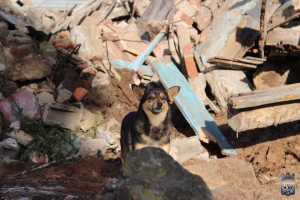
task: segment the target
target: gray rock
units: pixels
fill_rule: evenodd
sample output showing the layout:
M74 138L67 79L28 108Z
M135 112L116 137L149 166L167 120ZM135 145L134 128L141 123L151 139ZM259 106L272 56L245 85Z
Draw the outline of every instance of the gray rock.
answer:
M123 167L123 174L127 178L119 188L114 198L117 199L150 200L208 200L213 198L208 188L205 183L201 178L190 173L186 170L170 156L161 149L148 147L143 149L131 152L128 154ZM113 193L109 193L110 196Z
M43 105L55 103L55 100L53 95L47 92L42 92L38 94L37 93L37 98L40 105L43 106Z
M99 154L104 155L107 150L109 147L109 146L104 140L100 139L94 139L86 138L82 138L80 142L80 147L79 154L83 157L99 155L97 154L101 153Z
M61 86L60 84L57 89L57 96L56 100L58 103L62 103L70 99L72 96L73 95L71 91L67 89L63 88L62 84Z
M191 159L209 160L209 154L207 150L202 146L198 138L198 136L191 136L193 137L177 138L171 140L171 143L170 154L177 162L182 163Z
M106 142L110 148L115 149L116 152L118 152L121 150L120 147L120 137L121 125L116 119L112 118L110 120L104 123L97 128L96 137Z
M19 150L19 146L16 140L12 138L8 138L0 142L0 148L2 148L10 150L17 151Z
M51 71L51 67L44 62L40 57L34 56L27 56L27 57L23 59L19 62L11 64L7 67L5 73L8 79L15 81L22 81L35 80L44 78L49 75L50 75Z

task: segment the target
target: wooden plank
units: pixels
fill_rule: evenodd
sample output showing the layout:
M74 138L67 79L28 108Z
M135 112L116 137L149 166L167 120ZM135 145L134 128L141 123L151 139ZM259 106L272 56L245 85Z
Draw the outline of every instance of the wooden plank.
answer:
M198 72L196 64L194 60L193 50L193 46L190 37L190 33L189 29L182 25L179 25L176 30L178 39L179 40L180 52L183 57L185 68L186 72L189 77L193 78L197 76Z
M236 59L231 59L220 57L216 57L208 60L209 63L214 64L223 68L236 69L246 70L251 69L255 69L257 68L257 64L252 64L256 61L251 61L251 59L248 63L246 59L240 59L242 60Z
M272 88L266 90L254 91L250 93L242 94L238 96L232 97L230 99L230 103L234 109L238 109L254 107L271 104L291 101L298 100L300 99L300 83L296 83L298 84L285 85L280 87Z
M246 111L235 114L231 117L230 116L228 120L228 124L234 131L240 132L260 128L264 128L272 126L277 126L277 125L286 123L300 120L300 103L293 103L291 104L274 106L261 108L249 111Z
M163 63L153 62L152 64L156 72L159 76L162 83L166 89L175 86L180 86L180 90L179 94L175 97L175 103L196 134L200 137L203 133L203 129L208 131L206 132L214 139L215 139L218 144L222 150L222 155L235 155L236 152L226 139L218 128L212 117L206 109L203 103L194 93L190 85L187 81L183 75L173 63Z

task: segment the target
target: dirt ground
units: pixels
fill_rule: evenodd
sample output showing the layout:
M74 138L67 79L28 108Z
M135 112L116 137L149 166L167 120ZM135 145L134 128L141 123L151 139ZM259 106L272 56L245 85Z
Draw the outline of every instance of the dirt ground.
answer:
M23 195L30 190L30 186L38 190L34 192L38 195L42 195L47 192L55 191L55 199L64 199L67 197L71 199L76 197L80 199L89 199L94 198L103 188L106 183L114 178L118 178L121 174L121 160L105 161L101 158L93 158L77 159L63 163L56 164L45 169L23 175L15 176L24 170L30 167L23 163L18 163L0 166L0 193L1 199L13 199ZM216 117L216 120L226 136L238 150L238 158L246 161L250 163L260 184L273 188L278 187L278 181L280 176L288 172L296 174L298 180L297 174L300 174L300 157L300 128L299 123L295 123L261 130L256 130L244 133L236 134L226 126L226 122L223 117ZM112 95L111 102L100 109L104 112L106 118L115 117L119 122L129 112L135 110L138 102L138 96L133 95L128 98L124 98L120 102L120 98L124 93L124 89L114 84ZM176 126L179 132L190 133L189 127L182 120L182 116L177 118L181 120L181 124ZM207 145L208 149L214 154L219 155L218 149L216 145ZM9 191L5 190L5 188L15 188L15 192Z

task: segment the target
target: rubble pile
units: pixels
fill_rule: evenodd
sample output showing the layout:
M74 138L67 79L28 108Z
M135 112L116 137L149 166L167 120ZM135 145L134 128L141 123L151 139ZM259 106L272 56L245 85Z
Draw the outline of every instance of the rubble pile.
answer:
M196 157L204 160L209 158L208 152L198 144L199 140L206 143L213 141L217 143L223 155L235 155L236 151L220 131L212 116L225 116L226 122L233 131L241 132L283 124L300 120L300 81L297 67L299 63L300 9L300 2L296 0L280 1L253 0L249 1L231 0L82 0L75 1L59 0L52 1L32 0L2 0L0 4L0 158L8 162L21 160L40 165L79 156L96 156L111 159L118 158L120 153L120 137L121 121L128 112L137 109L140 96L135 87L142 88L151 81L160 81L166 89L177 84L182 87L175 103L195 137L173 140L173 151L183 155L174 155L175 160L181 163ZM128 192L133 194L141 192L139 187L129 181L137 190ZM191 199L196 198L199 191L195 191Z

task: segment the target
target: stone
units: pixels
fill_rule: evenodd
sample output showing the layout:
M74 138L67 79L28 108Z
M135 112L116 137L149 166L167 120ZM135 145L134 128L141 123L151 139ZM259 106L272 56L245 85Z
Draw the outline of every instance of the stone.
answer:
M92 82L92 88L96 87L105 86L109 85L111 83L110 76L106 73L101 72L97 72L95 77L94 78Z
M44 62L41 57L37 56L34 56L30 55L21 60L21 61L9 64L7 68L6 69L5 73L8 79L15 81L23 81L36 80L44 78L51 74L51 67Z
M23 89L24 90L20 90L11 96L11 99L3 99L0 103L0 111L2 114L4 120L7 124L8 125L19 120L20 116L20 112L19 114L18 111L21 111L21 113L24 117L27 117L31 119L39 119L40 117L40 109L36 98L33 94L33 93L27 90ZM12 104L11 100L13 100L16 104Z
M82 116L80 123L80 128L81 130L86 131L90 129L96 125L96 115L88 110L84 108Z
M79 154L83 157L100 155L104 155L109 147L109 146L104 140L100 139L99 139L84 138L80 140L80 147Z
M68 129L75 131L80 131L78 130L86 131L95 126L96 122L96 115L85 109L81 104L80 107L73 105L67 105L61 104L55 103L57 104L53 104L46 106L45 111L43 114L43 121L48 124L56 124Z
M37 98L40 106L45 106L43 105L55 103L55 100L53 95L47 92L42 92L38 94L37 93Z
M176 138L172 140L171 141L170 155L174 158L173 159L180 163L183 163L188 160L193 159L209 160L209 154L207 150L202 146L198 138L198 136L191 136L193 137L177 138Z
M0 41L5 40L3 39L7 39L6 38L9 33L8 27L7 23L1 21L0 24L0 31L1 29L0 36Z
M170 156L162 150L158 148L147 147L147 148L142 149L130 152L126 158L123 167L123 174L126 178L124 182L115 193L116 194L115 199L132 199L151 200L155 199L172 200L181 200L185 199L194 200L207 200L212 199L212 195L207 186L201 177L192 174L186 170Z
M15 139L18 143L24 146L26 146L30 144L33 140L33 137L27 133L22 130L17 130L19 131L15 131L8 133L8 136Z
M0 72L4 72L6 68L6 62L4 53L2 48L0 46ZM0 25L1 27L1 23Z
M12 97L17 106L21 109L23 116L27 117L31 119L39 119L40 117L40 110L37 98L35 96L32 92L25 89L21 90L12 95Z
M105 53L104 46L102 41L100 37L97 37L97 35L100 36L101 34L100 30L96 24L98 23L96 22L89 23L91 22L80 25L82 26L77 26L73 27L71 31L70 36L75 44L81 44L81 48L79 50L79 55L84 58L87 59L91 59L95 57L101 58L104 57Z
M56 100L58 103L62 103L68 100L72 97L73 93L69 90L62 87L64 86L60 85L59 85L57 89L57 96Z
M73 130L80 130L80 123L82 116L83 108L78 108L77 106L58 104L53 104L46 106L45 110L43 114L43 121L48 124L56 124L68 129Z
M103 140L107 144L110 149L114 149L114 152L120 152L121 150L120 143L120 139L121 125L116 119L112 118L107 122L102 123L98 128L97 126L96 137L99 139Z
M19 150L19 146L16 140L12 138L7 138L0 142L0 148L3 148L9 150L17 151Z

